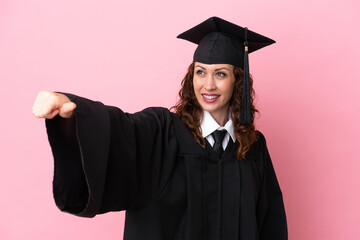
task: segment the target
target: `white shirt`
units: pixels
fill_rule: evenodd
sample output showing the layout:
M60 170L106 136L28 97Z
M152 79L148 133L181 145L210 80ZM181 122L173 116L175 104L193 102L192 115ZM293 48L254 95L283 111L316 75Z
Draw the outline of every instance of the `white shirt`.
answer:
M211 115L208 111L203 110L203 116L201 124L202 134L203 137L207 139L211 146L213 146L215 141L214 140L213 136L210 134L217 130L226 130L226 134L223 140L222 145L223 149L225 150L230 139L230 137L234 143L236 140L236 138L234 134L234 128L233 123L230 116L230 111L229 114L229 119L226 124L222 127L221 127Z

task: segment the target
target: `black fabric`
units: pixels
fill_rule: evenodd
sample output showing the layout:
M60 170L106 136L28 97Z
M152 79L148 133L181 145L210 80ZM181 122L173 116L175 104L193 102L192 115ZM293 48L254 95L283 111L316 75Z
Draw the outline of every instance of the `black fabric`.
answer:
M244 41L248 41L248 52L251 53L276 42L269 38L227 21L218 17L212 17L177 36L177 37L181 39L187 40L198 45L193 58L195 61L207 64L230 64L243 67L244 63Z
M77 105L74 119L63 119L59 117L46 121L48 135L55 161L55 168L53 185L55 202L62 211L85 217L90 217L110 211L126 210L126 217L124 235L124 240L139 240L143 239L168 240L180 239L189 240L258 240L278 240L287 239L287 227L282 195L266 145L264 136L258 131L258 141L252 145L244 160L240 161L235 159L238 144L230 142L220 159L209 144L204 149L195 142L192 135L176 115L163 108L149 108L134 114L125 113L117 108L72 95L66 94Z

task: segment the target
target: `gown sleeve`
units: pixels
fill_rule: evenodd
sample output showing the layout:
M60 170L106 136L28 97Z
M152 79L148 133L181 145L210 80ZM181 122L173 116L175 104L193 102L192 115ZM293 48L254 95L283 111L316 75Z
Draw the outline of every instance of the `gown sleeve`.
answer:
M260 191L258 200L257 211L258 212L260 239L263 240L288 240L287 223L285 211L282 194L274 169L266 144L265 138L259 131L260 149L261 149L260 154L260 169L262 173L262 177Z
M54 156L54 168L53 191L55 201L60 210L84 217L92 217L99 213L142 208L149 204L157 197L168 181L176 159L176 143L171 114L166 108L149 108L134 114L128 114L115 107L109 106L70 94L65 94L77 105L74 118L64 119L58 116L50 120L46 120L46 124L49 142Z

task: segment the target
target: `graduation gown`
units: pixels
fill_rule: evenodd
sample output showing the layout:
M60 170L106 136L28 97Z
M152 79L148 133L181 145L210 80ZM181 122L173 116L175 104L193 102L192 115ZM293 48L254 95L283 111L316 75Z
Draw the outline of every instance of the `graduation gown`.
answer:
M134 114L128 114L115 107L109 106L70 94L66 94L77 106L74 119L64 119L58 116L51 120L46 120L47 131L55 162L53 186L54 199L60 210L84 217L91 217L105 212L126 210L124 240L259 240L280 240L287 239L287 227L282 195L266 145L264 136L258 131L259 138L251 147L244 160L238 161L235 157L238 144L230 142L220 159L207 142L205 149L196 143L192 135L177 115L164 108L149 108Z

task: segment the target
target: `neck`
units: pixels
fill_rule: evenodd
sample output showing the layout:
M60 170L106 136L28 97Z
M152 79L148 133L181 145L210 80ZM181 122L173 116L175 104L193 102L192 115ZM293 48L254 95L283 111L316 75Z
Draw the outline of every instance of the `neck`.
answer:
M211 114L214 119L219 125L223 127L226 123L228 120L228 114Z

